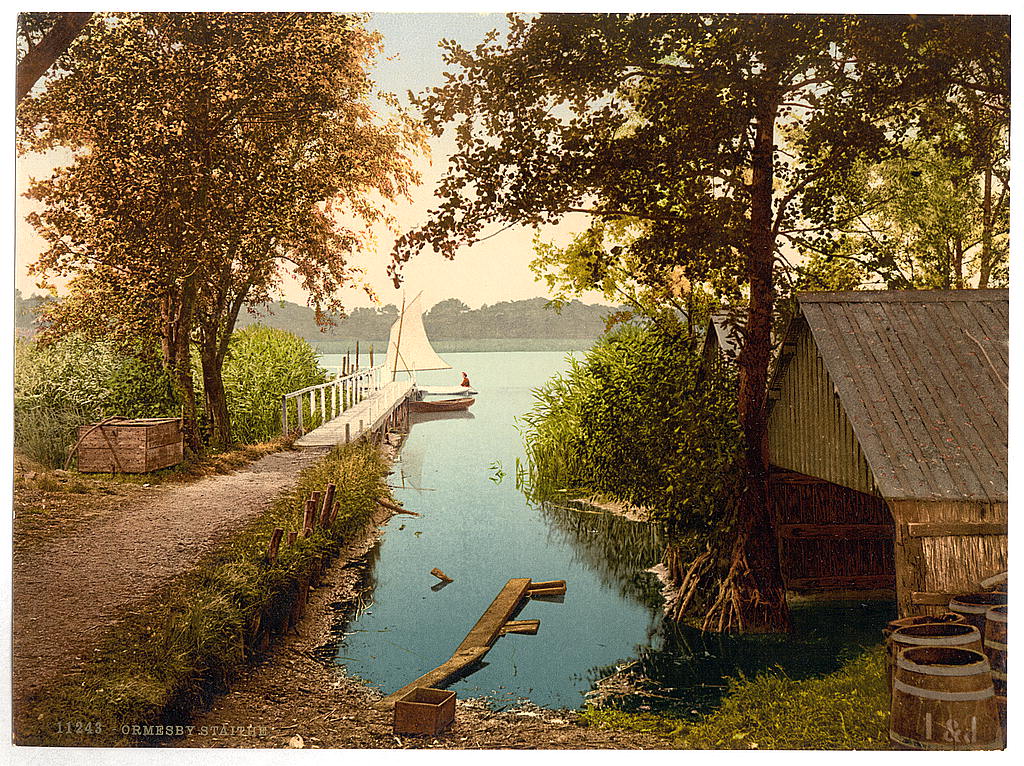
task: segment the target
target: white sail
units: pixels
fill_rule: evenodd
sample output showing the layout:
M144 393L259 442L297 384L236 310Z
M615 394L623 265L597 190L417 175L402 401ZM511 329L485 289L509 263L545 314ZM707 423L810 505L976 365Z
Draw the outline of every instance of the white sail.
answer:
M451 369L451 365L444 361L433 349L427 337L422 320L422 311L419 301L419 293L412 301L405 305L402 313L391 328L386 360L385 372L392 380L397 372Z

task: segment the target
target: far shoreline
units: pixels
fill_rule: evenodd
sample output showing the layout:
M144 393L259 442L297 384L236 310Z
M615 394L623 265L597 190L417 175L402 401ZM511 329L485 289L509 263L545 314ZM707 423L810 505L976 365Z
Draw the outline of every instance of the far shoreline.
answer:
M437 340L431 339L431 344L438 353L551 352L564 352L587 351L597 342L598 338L466 338L468 339ZM359 339L351 338L315 340L306 339L319 355L343 354L355 351L357 339L362 356L373 349L375 353L380 353L387 348L387 339Z

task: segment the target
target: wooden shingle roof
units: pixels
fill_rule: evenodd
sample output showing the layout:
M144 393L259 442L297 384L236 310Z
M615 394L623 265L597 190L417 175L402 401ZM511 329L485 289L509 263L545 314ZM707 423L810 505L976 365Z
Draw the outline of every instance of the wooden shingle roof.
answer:
M874 291L835 293L806 293L798 295L799 308L882 495L887 499L959 500L1005 502L1007 498L1009 292L1005 289L943 291Z

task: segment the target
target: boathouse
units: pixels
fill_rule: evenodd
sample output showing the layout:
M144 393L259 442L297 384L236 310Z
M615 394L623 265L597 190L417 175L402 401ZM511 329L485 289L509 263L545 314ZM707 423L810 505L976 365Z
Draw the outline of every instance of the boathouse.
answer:
M788 589L799 592L894 590L901 615L941 610L952 595L973 589L981 579L1007 568L1008 290L874 291L799 294L797 313L788 328L770 385L768 435L772 506L776 522L781 564Z
M746 319L741 310L728 311L724 310L714 313L710 316L703 341L698 379L703 379L723 365L735 365L741 345L741 333Z

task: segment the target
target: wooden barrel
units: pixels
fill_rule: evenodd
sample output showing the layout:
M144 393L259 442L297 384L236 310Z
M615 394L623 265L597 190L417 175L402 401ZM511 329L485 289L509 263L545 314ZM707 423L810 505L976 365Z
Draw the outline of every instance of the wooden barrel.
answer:
M1008 571L1004 571L980 581L979 585L979 589L983 591L999 591L1006 592L1008 583Z
M900 628L914 625L932 623L965 623L964 615L949 612L939 615L915 615L897 619L890 621L882 631L884 640L887 641L892 632Z
M911 647L922 646L954 647L974 650L979 652L983 651L982 637L977 628L964 622L947 622L943 623L922 623L901 627L893 631L887 644L887 661L889 670L890 692L892 691L892 682L895 674L896 660L901 652Z
M982 592L957 596L950 601L949 611L963 615L966 621L978 628L979 632L984 632L985 624L985 615L989 608L1007 604L1007 592Z
M979 750L1000 749L1002 742L988 660L983 653L973 650L939 646L918 646L906 649L897 657L891 710L890 743L897 749L922 750Z
M1008 609L1006 605L992 607L986 613L986 623L984 637L984 646L985 652L989 659L997 707L1004 732L1006 727L1007 671L1007 621Z

